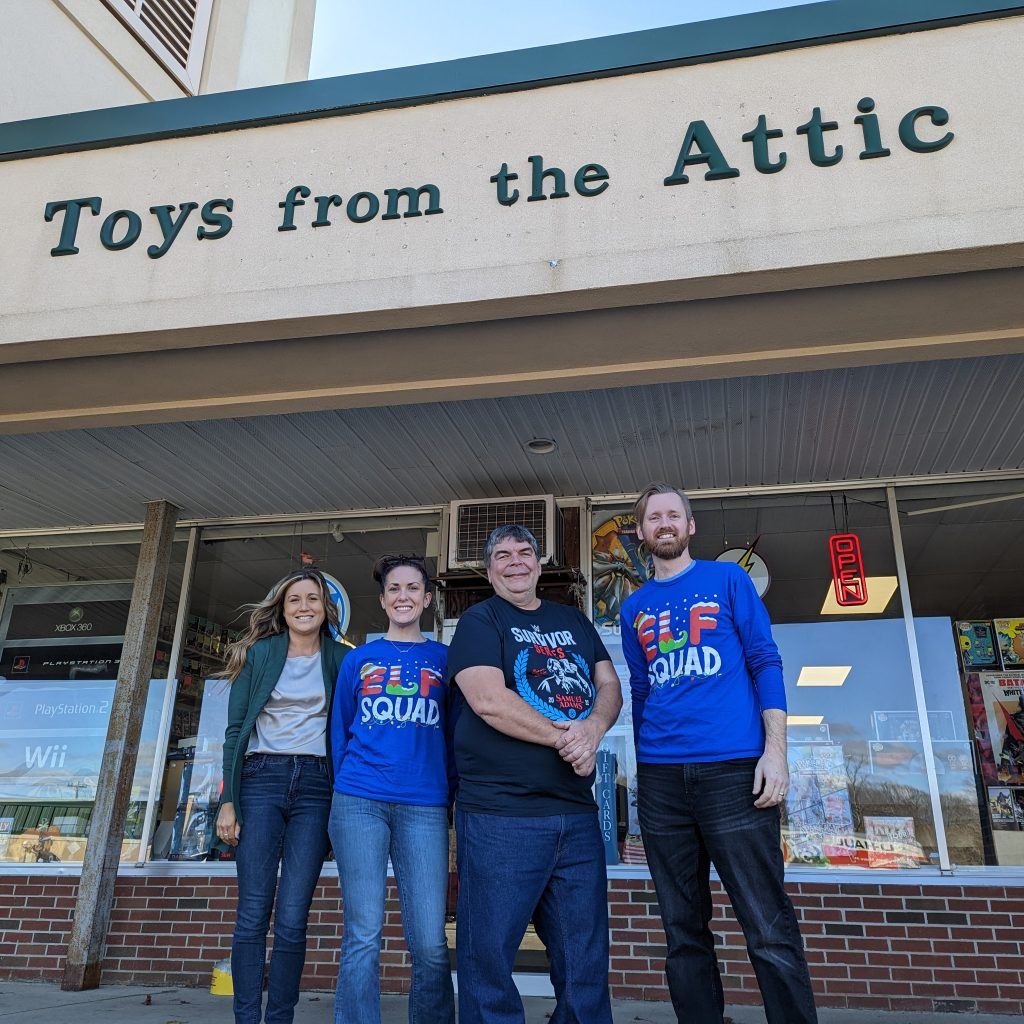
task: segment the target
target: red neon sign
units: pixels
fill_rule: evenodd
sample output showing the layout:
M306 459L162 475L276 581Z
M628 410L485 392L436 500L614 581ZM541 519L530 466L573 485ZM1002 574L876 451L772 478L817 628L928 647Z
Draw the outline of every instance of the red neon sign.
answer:
M859 538L855 533L831 535L829 539L829 546L837 604L842 607L861 606L868 603L867 584Z

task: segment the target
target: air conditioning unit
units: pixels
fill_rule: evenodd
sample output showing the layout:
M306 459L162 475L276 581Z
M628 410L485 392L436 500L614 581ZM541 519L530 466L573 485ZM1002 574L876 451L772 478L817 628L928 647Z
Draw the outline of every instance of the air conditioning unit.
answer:
M489 535L496 527L508 524L520 525L530 530L536 538L540 547L541 563L545 565L560 565L562 552L562 516L552 495L451 502L449 510L449 529L447 566L449 570L467 569L482 569L484 565L484 548Z

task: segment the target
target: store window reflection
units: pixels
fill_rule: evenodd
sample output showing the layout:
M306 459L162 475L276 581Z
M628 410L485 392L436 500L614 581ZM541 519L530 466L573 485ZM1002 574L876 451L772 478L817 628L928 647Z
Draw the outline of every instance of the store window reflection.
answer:
M917 625L926 697L932 716L954 721L957 734L965 727L973 740L962 755L957 747L941 767L939 781L952 861L964 865L1024 865L1024 544L1024 478L1008 481L906 488L897 494L911 598Z
M885 495L879 490L693 501L696 532L690 547L695 558L737 561L746 568L767 605L784 664L789 712L788 730L791 783L782 821L787 863L827 867L914 868L938 861L929 785ZM625 681L617 623L618 605L645 576L646 554L636 544L627 510L599 510L594 517L594 614ZM606 742L605 772L615 774L617 786L605 786L604 818L617 818L617 855L627 862L643 861L635 808L635 759L627 713ZM858 604L843 604L851 596L836 588L829 538L853 534L858 540L866 592L857 596ZM961 768L968 749L962 720L941 712L930 719L934 754Z
M383 554L398 552L426 556L428 571L435 572L438 547L438 516L434 512L399 516L372 516L311 522L207 527L201 530L183 642L180 677L175 700L152 841L152 858L184 861L214 859L223 856L212 848L214 823L222 786L222 747L227 718L229 684L220 677L227 645L236 638L248 619L245 605L260 600L277 580L300 565L316 565L336 588L344 634L336 641L353 647L388 629L371 572L374 561ZM424 618L423 631L436 636L436 623Z
M0 568L7 576L0 603L0 861L53 864L83 860L124 637L139 548L139 532L104 533L0 539ZM166 595L121 852L122 860L139 859L150 782L158 753L160 714L168 684L166 676L185 553L184 534L174 545Z

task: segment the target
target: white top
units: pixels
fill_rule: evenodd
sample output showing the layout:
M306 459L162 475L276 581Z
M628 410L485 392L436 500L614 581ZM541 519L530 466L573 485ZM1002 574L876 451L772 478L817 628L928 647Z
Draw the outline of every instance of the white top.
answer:
M327 705L320 653L287 658L281 674L263 710L257 719L246 753L301 754L326 756Z

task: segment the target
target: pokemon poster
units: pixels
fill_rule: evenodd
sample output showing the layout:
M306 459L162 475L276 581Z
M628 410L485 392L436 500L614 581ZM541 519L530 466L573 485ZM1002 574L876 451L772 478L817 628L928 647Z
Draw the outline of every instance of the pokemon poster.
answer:
M593 617L595 625L618 625L622 602L650 577L650 557L645 546L636 535L636 518L631 514L612 515L592 531L593 581Z

